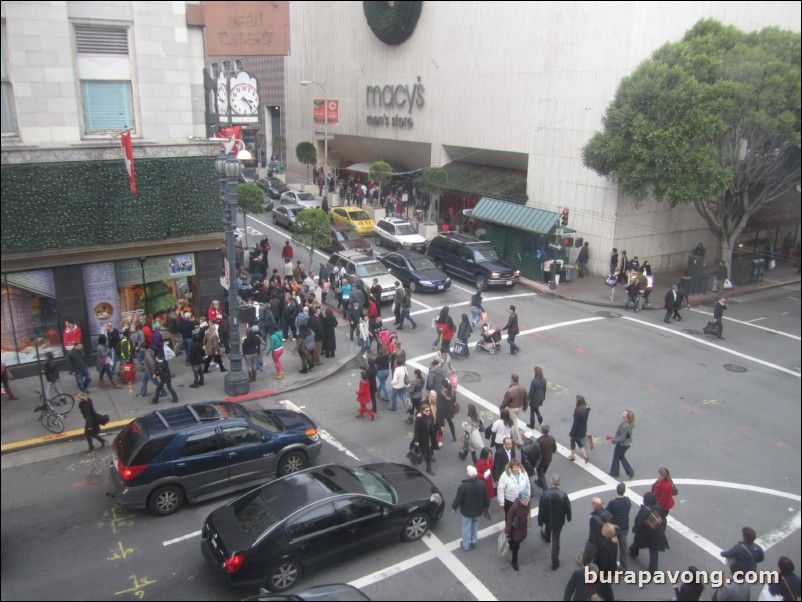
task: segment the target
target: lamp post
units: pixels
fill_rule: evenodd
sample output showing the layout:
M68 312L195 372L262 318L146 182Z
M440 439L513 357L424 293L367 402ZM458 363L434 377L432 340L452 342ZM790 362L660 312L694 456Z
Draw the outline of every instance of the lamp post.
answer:
M215 167L221 190L223 211L222 215L226 236L226 259L228 263L229 280L228 287L228 303L230 328L229 341L231 350L230 357L230 368L224 377L224 390L228 396L237 396L249 393L249 380L242 367L241 340L238 321L239 307L235 283L236 265L236 258L234 242L234 233L237 217L237 200L236 189L242 168L239 159L250 160L250 153L243 148L235 157L233 150L235 144L226 144L215 161Z
M314 81L308 80L304 80L300 82L302 86L306 86L312 84L319 86L323 90L324 100L324 177L325 193L324 198L328 196L329 189L328 176L329 178L328 169L328 101L327 92L324 84Z

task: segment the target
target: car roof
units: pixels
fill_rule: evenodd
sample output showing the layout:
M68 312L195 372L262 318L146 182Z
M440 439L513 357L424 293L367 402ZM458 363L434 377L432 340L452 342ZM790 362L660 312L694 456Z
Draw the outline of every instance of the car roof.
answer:
M280 205L288 210L301 210L306 209L308 208L297 204L287 204L283 205Z
M407 220L402 218L391 216L390 217L386 217L381 219L380 221L384 221L398 225L401 224L412 224Z
M381 256L386 257L387 255L394 254L399 255L407 258L408 259L422 258L426 258L426 255L417 251L411 250L400 250L396 250L390 251Z
M441 237L446 239L450 239L463 244L476 244L489 245L493 244L490 241L478 239L461 233L451 232L446 232L442 233L438 233L437 237Z
M241 418L246 415L244 409L239 404L220 401L211 401L172 407L150 413L135 419L140 429L144 428L150 436L171 431L180 431L204 423L221 421L230 418Z

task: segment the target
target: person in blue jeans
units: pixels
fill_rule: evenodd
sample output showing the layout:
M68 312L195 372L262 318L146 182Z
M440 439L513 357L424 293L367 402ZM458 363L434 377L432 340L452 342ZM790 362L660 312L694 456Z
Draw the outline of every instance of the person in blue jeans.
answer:
M400 398L402 405L405 404L406 390L406 385L405 380L407 376L406 370L403 360L395 368L393 372L392 383L391 405L389 409L392 411L397 411L397 400Z
M478 534L479 518L484 511L487 492L487 488L484 482L479 480L477 476L477 469L472 465L467 465L467 472L468 478L462 481L458 488L452 507L455 513L459 510L461 515L462 531L462 538L461 547L466 552L475 547L478 542Z
M75 376L76 384L80 391L85 393L88 392L91 381L91 375L87 366L85 357L83 344L79 342L73 346L68 355L68 365L70 373Z
M379 353L375 360L377 372L378 387L377 391L385 401L389 401L390 397L387 389L386 382L389 376L390 360L390 356L389 351L386 345L382 345Z
M611 468L609 473L613 478L618 478L620 473L620 466L623 466L625 472L630 479L634 477L635 473L625 456L631 445L632 441L632 434L635 424L635 420L634 413L629 410L624 410L621 416L622 420L617 429L614 437L607 436L607 439L615 445L614 453Z
M158 381L155 377L156 371L156 363L155 356L153 352L145 342L140 347L142 354L142 362L144 369L140 391L137 395L137 397L143 397L147 396L147 390L149 381L152 381L155 386L158 386ZM163 392L163 396L168 393Z

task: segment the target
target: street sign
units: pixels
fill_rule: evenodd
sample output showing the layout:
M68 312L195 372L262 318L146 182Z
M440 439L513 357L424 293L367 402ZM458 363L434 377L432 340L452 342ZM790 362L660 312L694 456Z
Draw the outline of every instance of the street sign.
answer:
M334 138L334 134L328 133L330 134L320 133L316 133L316 140L322 141L327 139L329 140L333 140Z
M563 247L561 245L553 242L548 242L547 244L548 248L552 249L557 250L561 249Z

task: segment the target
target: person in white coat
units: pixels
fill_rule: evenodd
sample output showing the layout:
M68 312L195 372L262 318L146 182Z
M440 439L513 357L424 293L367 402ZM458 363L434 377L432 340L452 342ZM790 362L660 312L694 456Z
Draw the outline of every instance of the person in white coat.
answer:
M399 361L394 369L391 384L392 388L390 410L395 412L397 409L397 400L400 398L402 404L405 404L406 388L407 384L406 381L407 375L404 361Z
M519 460L513 458L508 464L503 473L499 479L497 489L497 499L500 507L504 509L505 517L522 490L531 495L531 488L529 479Z

